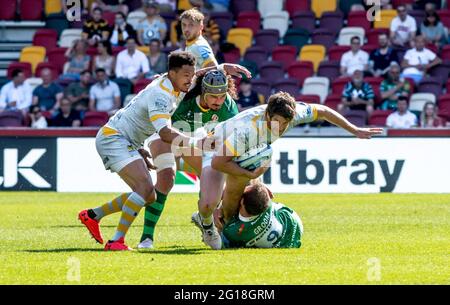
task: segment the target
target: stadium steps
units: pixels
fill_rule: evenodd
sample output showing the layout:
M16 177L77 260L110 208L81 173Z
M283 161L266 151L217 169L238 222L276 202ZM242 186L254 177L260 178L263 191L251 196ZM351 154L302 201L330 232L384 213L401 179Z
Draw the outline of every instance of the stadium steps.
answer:
M0 44L0 78L6 77L7 73L7 69L10 63L14 62L19 60L21 50L26 46L31 45L31 41L24 41L8 42L2 41Z

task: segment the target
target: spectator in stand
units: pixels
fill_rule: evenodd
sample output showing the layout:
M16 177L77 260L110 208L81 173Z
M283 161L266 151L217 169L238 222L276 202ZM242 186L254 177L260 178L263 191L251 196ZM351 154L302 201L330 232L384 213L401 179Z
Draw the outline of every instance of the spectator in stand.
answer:
M430 50L425 47L425 40L423 36L417 36L415 39L415 48L408 50L405 55L402 64L403 72L402 77L407 78L405 77L412 78L417 85L421 80L428 70L442 62L440 58L434 53Z
M142 45L148 45L151 39L158 39L162 41L166 38L167 28L165 21L159 14L159 6L157 2L153 1L146 1L144 4L144 10L147 16L147 17L140 22L137 27L138 37L138 42Z
M353 74L352 79L345 87L343 91L342 96L341 102L338 106L338 111L342 113L349 109L352 110L365 110L369 116L373 112L375 95L371 85L363 80L364 76L362 70L355 70Z
M59 77L63 80L80 80L80 73L85 70L89 69L90 61L91 60L90 56L86 54L87 46L87 42L84 40L75 40L70 48L69 47L64 55L70 60L65 66L65 73Z
M258 94L258 93L253 90L252 91L252 86L251 82L247 79L242 79L240 85L240 91L238 97L237 103L239 111L240 112L241 112L247 109L257 106L261 104L261 100ZM264 100L264 98L261 99Z
M217 42L210 42L210 45L213 51L215 57L219 65L220 64L225 63L225 58L223 52L222 54L220 43L216 41Z
M136 38L136 32L132 26L126 22L126 15L121 12L117 12L115 16L115 24L111 27L110 38L110 43L114 46L124 46L126 43L126 38L131 37Z
M30 86L25 82L25 75L23 71L18 69L12 70L12 80L3 86L0 92L0 112L5 111L21 111L24 116L28 111L29 106L31 106L32 102L32 90Z
M102 18L103 10L99 7L97 7L92 10L91 18L84 23L82 33L82 38L87 41L90 46L96 46L99 41L106 40L108 39L110 30L107 22Z
M94 0L91 7L93 9L97 7L101 8L104 11L119 12L127 16L129 9L126 3L128 1L126 0Z
M59 103L63 96L63 89L58 83L53 82L52 71L46 68L41 71L41 76L43 83L35 88L33 92L32 105L36 105L43 111L56 111L59 107Z
M158 1L160 12L164 12L170 13L176 11L177 7L177 0L158 0Z
M51 126L60 127L81 127L81 117L79 112L71 107L71 102L69 99L63 98L60 103L60 108L57 113L50 122Z
M100 68L104 69L109 78L110 77L114 74L115 63L115 59L112 55L112 50L111 45L108 40L99 42L97 47L98 53L99 54L94 57L93 68L93 72Z
M356 70L360 70L364 72L368 71L369 63L369 54L361 49L361 39L357 36L351 37L351 50L343 54L341 60L340 64L341 68L341 76L352 76Z
M411 93L410 83L403 78L400 78L401 70L400 66L396 63L392 63L390 67L389 71L385 80L381 83L380 90L382 101L381 110L393 110L397 109L397 102L400 97L404 97L408 98Z
M114 114L119 109L121 105L120 92L119 86L115 83L109 80L106 74L104 69L100 68L96 70L96 74L97 82L90 88L90 92L89 111L98 111L107 112L110 116Z
M425 39L427 44L432 44L436 45L436 47L440 48L448 42L447 34L438 14L435 12L433 13L427 13L426 17L422 24L420 29L421 31L421 35L423 35Z
M137 80L143 78L146 73L149 72L149 64L147 56L142 52L136 49L136 42L134 38L128 37L126 45L127 49L120 52L117 57L116 63L115 74L117 78L124 78L130 80L134 85Z
M157 39L153 39L150 43L149 62L149 66L150 70L149 71L146 75L147 78L153 78L153 76L167 72L167 55L163 52L161 52L161 42Z
M408 99L402 96L398 98L397 107L397 111L389 115L386 122L387 127L400 129L404 129L414 127L418 125L417 119L416 115L408 110Z
M390 26L390 36L392 44L396 46L403 47L412 47L416 35L417 27L415 19L407 13L406 6L402 4L397 7L398 16L393 19Z
M437 111L437 107L434 103L430 102L427 102L424 106L422 113L421 111L420 120L420 127L427 128L432 128L441 127L445 126L445 121L439 117L438 118Z
M202 34L204 38L211 42L221 42L221 34L219 25L212 19L210 18L210 14L208 13L204 13L204 26Z
M183 11L178 11L175 20L171 22L170 27L170 41L168 42L168 46L177 47L181 47L181 41L184 39L183 36L181 25L181 23L179 19Z
M389 69L392 63L396 63L399 64L398 54L394 49L389 46L389 39L387 34L381 33L378 38L379 47L371 52L369 60L369 65L371 69L372 74L377 77L385 75Z
M88 70L86 70L81 73L80 81L75 83L71 83L64 91L64 95L71 103L73 108L78 111L87 111L89 102L89 94L91 79L91 72Z
M229 12L230 0L208 0L205 2L207 2L206 6L213 12Z
M35 128L40 129L49 127L46 119L43 115L39 106L37 105L32 105L30 108L30 114L31 124L31 128Z

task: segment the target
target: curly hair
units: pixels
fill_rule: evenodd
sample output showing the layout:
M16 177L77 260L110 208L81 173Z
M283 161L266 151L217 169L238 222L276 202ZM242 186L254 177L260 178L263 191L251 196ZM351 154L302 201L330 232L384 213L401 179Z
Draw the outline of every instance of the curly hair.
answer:
M185 96L184 99L187 100L195 98L203 93L202 92L202 83L204 76L205 75L203 75L196 78L196 82L194 88L189 91ZM234 100L238 99L237 91L234 79L229 75L225 72L224 72L227 77L228 83L228 88L227 92Z

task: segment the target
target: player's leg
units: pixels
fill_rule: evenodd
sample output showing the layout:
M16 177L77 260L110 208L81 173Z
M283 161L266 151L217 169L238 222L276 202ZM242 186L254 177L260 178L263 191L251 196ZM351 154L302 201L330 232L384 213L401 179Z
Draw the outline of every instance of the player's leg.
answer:
M239 203L246 187L250 181L250 179L243 177L237 177L228 175L226 181L226 185L223 193L222 202L222 208L224 220L226 222L230 220L237 212L239 208Z

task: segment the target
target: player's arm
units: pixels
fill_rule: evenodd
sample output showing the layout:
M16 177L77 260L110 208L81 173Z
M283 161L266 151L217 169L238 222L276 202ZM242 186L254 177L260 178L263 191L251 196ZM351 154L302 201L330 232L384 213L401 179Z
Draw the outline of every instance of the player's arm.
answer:
M337 126L346 130L354 135L359 138L364 139L370 139L372 136L380 134L383 132L383 128L361 128L356 126L343 117L342 115L330 108L326 106L318 104L311 104L311 107L315 108L317 112L317 120L325 120Z
M237 64L232 64L227 63L217 66L210 66L196 71L196 76L200 76L213 69L216 69L224 71L228 74L232 76L234 76L240 78L242 77L241 73L245 74L248 78L251 78L252 76L249 70L242 66Z

